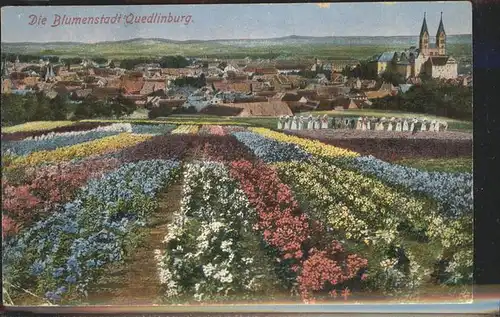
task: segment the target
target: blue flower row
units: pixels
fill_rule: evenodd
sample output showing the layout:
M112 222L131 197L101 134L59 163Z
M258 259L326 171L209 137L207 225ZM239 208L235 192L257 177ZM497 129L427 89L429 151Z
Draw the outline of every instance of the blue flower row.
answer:
M61 298L67 290L71 290L86 295L87 286L97 277L96 270L108 263L122 260L124 247L129 240L131 231L145 224L147 216L156 207L154 199L155 194L172 180L179 166L179 162L163 160L151 160L127 164L99 179L91 180L80 192L75 200L64 205L45 220L37 222L33 227L23 232L13 240L3 243L4 250L3 254L4 276L15 283L17 278L25 276L36 276L37 288L47 291L46 297L55 301Z
M236 132L232 134L241 142L251 150L252 150L254 154L267 163L271 163L291 161L301 161L308 160L312 156L308 153L307 153L294 144L281 142L264 137L252 132Z
M460 216L464 214L471 214L473 209L473 178L471 173L461 173L429 172L404 166L388 163L371 156L354 158L350 163L354 168L366 174L372 175L392 185L400 186L406 188L415 193L421 193L426 195L440 203L446 215L451 217Z
M177 127L175 125L165 124L145 125L137 124L133 124L132 127L132 132L136 134L149 134L160 135L169 133L171 131Z
M16 155L27 155L33 152L45 150L54 150L61 147L69 146L102 138L118 134L122 131L88 131L86 132L78 132L71 135L53 135L55 136L41 139L28 139L17 141L5 142L2 146L2 151L7 151Z

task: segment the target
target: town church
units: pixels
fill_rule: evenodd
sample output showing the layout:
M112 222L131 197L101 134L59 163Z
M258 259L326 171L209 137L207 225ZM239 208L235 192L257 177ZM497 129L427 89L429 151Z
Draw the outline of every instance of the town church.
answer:
M384 52L373 57L368 63L370 71L378 76L388 71L400 73L405 78L418 77L422 75L426 75L434 78L453 79L458 77L458 65L455 59L446 53L446 34L443 23L442 12L441 13L441 18L435 38L435 43L431 43L429 31L427 25L425 13L419 37L418 49L414 46L401 52Z

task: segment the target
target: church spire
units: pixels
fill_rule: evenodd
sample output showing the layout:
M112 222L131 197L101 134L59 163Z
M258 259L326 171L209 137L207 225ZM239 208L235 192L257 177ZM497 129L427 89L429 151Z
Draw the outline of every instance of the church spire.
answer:
M445 36L446 34L444 28L443 20L442 18L443 12L441 12L441 17L437 32L437 36L439 36L442 32Z
M425 36L423 35L425 34L429 34L427 25L426 20L426 14L424 11L424 17L421 29L420 36L421 37Z

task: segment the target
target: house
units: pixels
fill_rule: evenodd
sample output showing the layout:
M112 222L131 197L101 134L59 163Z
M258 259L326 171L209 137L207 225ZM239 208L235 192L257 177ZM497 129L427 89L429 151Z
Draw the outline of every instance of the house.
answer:
M316 90L308 89L300 89L295 93L300 96L302 97L303 96L309 99L313 99L314 100L317 96L318 98L318 94Z
M337 110L360 109L357 103L353 100L349 98L340 98L335 100L334 100L331 105L332 109Z
M145 81L139 93L141 95L148 95L154 92L155 84L155 82L149 81Z
M4 79L2 82L1 93L4 94L8 94L12 92L12 81L9 79Z
M400 84L398 87L398 93L405 93L412 87L414 86L411 84Z
M220 91L233 92L240 92L247 93L251 92L250 84L251 84L249 81L237 82L221 81L217 81L219 82L214 82L212 83L216 90Z
M92 93L92 89L77 89L71 93L70 98L71 99L76 101L77 100L82 100L86 98Z
M374 89L377 85L377 81L375 80L362 80L361 83L361 89Z
M92 90L92 91L90 95L99 99L103 100L108 99L115 98L121 95L122 91L118 88L108 87L97 87Z
M227 107L232 107L237 108L242 110L236 115L242 117L265 116L270 116L275 117L285 115L294 115L289 107L285 102L275 101L269 101L267 102L261 102L241 103L223 104L220 106Z
M450 56L432 56L427 59L424 65L424 73L433 78L454 79L457 77L458 65L455 59Z
M350 68L348 69L355 67L355 66L360 63L358 61L350 60L335 60L337 61L332 61L327 68L333 72L337 72L341 73L345 68Z
M271 75L278 74L278 70L274 67L270 67L254 66L248 66L243 69L244 72L254 74L261 74L266 75L273 74Z
M51 90L53 91L48 91L44 93L47 98L52 99L56 98L58 96L58 92Z
M323 96L321 95L327 96L327 98L334 98L349 93L350 89L349 87L339 86L324 86L317 88L317 92L319 96Z
M24 95L22 96L29 94L35 93L35 90L31 89L27 89L19 90L15 89L17 90L11 90L10 93L17 95Z
M330 78L330 82L333 84L337 85L341 85L345 83L347 79L346 76L345 76L340 73L338 73L332 72Z
M321 85L326 85L330 82L329 81L326 77L325 74L320 73L322 74L317 74L315 78L316 82Z
M121 86L125 94L140 94L141 90L144 85L144 80L141 78L134 78L136 79L128 78L124 78L126 79L122 79Z
M355 101L364 101L368 100L368 99L367 95L363 92L350 92L348 95L349 98Z

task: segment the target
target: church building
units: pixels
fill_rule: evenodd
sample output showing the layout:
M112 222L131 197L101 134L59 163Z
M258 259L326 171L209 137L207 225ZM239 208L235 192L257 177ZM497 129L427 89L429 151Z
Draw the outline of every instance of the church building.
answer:
M401 52L386 52L377 55L370 59L368 63L370 71L378 76L387 71L400 73L406 79L412 77L418 77L424 74L433 78L453 79L458 77L458 65L455 59L446 53L446 34L441 14L441 18L435 38L435 43L431 43L430 37L426 21L425 13L419 37L419 44L418 48L413 46Z

